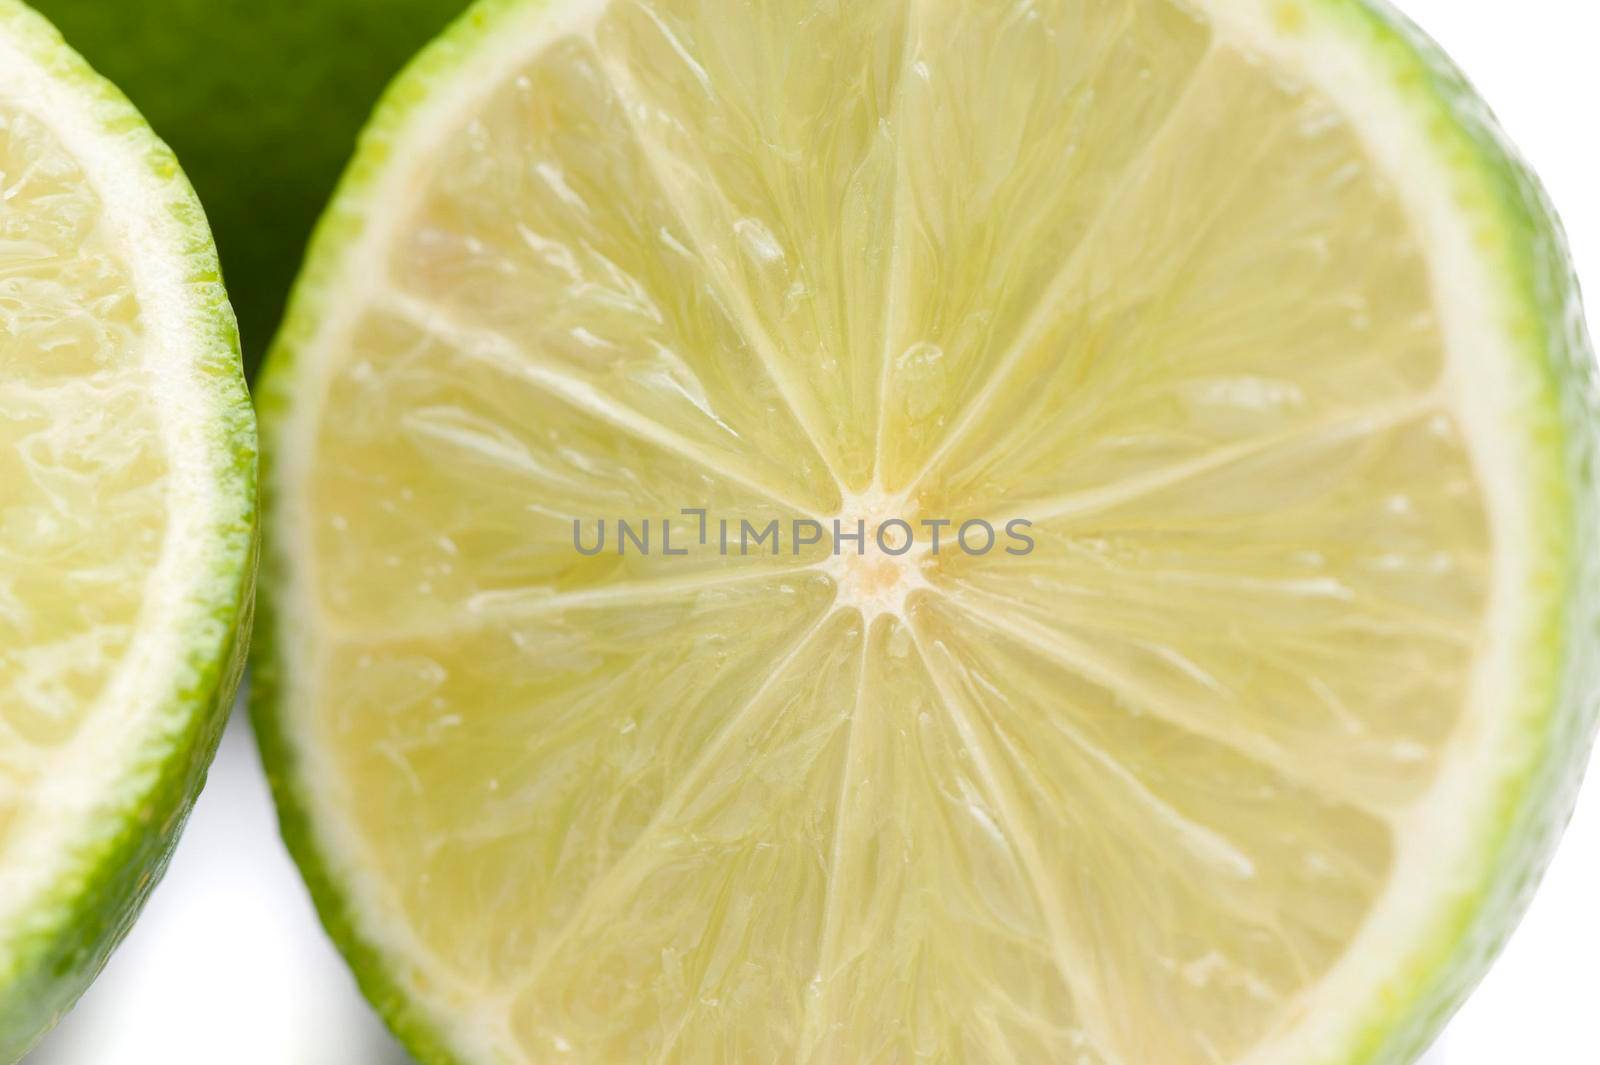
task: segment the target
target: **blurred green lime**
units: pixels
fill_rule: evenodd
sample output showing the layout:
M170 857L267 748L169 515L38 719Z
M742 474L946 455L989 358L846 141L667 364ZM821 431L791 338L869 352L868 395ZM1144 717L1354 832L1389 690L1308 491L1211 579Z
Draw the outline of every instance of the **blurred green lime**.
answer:
M229 292L240 321L247 372L252 372L275 329L308 236L380 91L410 56L465 7L465 0L328 0L291 4L232 0L32 0L99 72L118 84L175 151L204 203L221 254Z

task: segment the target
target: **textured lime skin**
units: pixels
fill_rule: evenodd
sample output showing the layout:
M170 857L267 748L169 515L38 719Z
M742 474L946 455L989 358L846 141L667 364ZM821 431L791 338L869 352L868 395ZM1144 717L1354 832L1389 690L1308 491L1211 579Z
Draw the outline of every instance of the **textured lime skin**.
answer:
M374 98L411 55L465 8L468 0L322 0L290 4L244 0L32 0L94 67L118 85L180 157L209 214L242 332L247 371L251 373L277 327L308 234L326 202Z
M1497 264L1517 308L1509 327L1521 348L1537 408L1531 416L1541 462L1525 472L1531 497L1542 502L1539 593L1544 617L1534 674L1549 680L1513 711L1538 738L1516 771L1484 786L1495 788L1499 818L1480 841L1479 880L1436 924L1432 945L1389 981L1387 993L1369 1009L1360 1043L1324 1062L1406 1065L1422 1055L1490 967L1526 910L1571 817L1600 722L1600 378L1567 239L1546 192L1462 72L1424 32L1384 0L1314 0L1385 61L1457 177L1456 200L1477 222L1480 248Z
M1600 717L1600 381L1566 238L1540 183L1516 153L1485 103L1437 45L1384 0L1299 0L1306 16L1337 31L1379 61L1397 98L1453 174L1456 205L1475 222L1481 251L1500 276L1530 403L1525 417L1537 461L1525 473L1529 497L1539 501L1538 573L1528 593L1540 623L1528 673L1540 679L1523 703L1505 710L1529 739L1525 758L1483 787L1494 791L1497 816L1481 827L1470 886L1444 899L1420 949L1402 959L1354 1020L1355 1037L1310 1059L1273 1065L1409 1065L1422 1054L1487 971L1528 906L1573 810ZM273 454L281 447L301 354L324 316L337 306L334 288L345 252L367 225L372 189L405 125L436 88L466 75L480 46L512 20L551 5L553 0L480 0L467 15L419 55L384 95L320 224L257 389L265 452L264 498L269 524L274 520ZM285 836L328 932L344 954L368 999L423 1065L486 1065L453 1043L444 1022L408 995L340 884L334 857L318 836L305 795L309 782L288 734L282 702L289 685L281 635L294 626L293 603L278 601L290 565L272 539L263 563L262 631L252 651L252 716Z
M219 499L206 528L211 547L182 611L186 625L178 637L183 651L159 701L161 711L120 764L107 768L105 798L84 833L70 839L66 870L23 923L0 931L0 1062L16 1062L77 1002L127 932L164 871L207 773L244 668L253 618L258 547L256 431L239 355L238 333L203 210L176 159L122 94L89 67L45 20L15 0L0 0L0 33L90 105L104 134L129 144L148 170L144 178L175 238L168 253L181 258L190 363L212 403L206 454Z

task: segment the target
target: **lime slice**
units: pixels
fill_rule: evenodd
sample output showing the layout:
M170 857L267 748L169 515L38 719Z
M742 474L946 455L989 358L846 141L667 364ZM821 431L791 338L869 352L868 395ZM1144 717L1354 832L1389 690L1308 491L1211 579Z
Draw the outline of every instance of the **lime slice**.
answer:
M1595 654L1592 362L1556 224L1473 96L1427 43L1388 14L1344 0L1123 0L573 3L484 3L419 60L386 98L317 239L265 383L273 554L256 714L290 844L366 990L425 1062L1070 1062L1076 1065L1309 1065L1410 1060L1472 984L1517 915L1567 812L1592 727Z
M0 425L0 1060L15 1061L77 997L107 959L163 870L212 754L241 672L252 607L255 553L255 429L241 371L236 334L203 214L173 158L129 104L85 65L41 18L11 0L0 0Z

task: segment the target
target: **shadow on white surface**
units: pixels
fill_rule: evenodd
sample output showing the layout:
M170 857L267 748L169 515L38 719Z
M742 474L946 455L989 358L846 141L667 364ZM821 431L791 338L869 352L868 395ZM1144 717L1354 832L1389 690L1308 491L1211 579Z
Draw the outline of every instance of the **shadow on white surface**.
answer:
M27 1060L26 1065L296 1065L412 1065L361 998L346 968L318 924L307 894L279 838L268 791L243 707L237 709L171 868L135 928L84 1000Z

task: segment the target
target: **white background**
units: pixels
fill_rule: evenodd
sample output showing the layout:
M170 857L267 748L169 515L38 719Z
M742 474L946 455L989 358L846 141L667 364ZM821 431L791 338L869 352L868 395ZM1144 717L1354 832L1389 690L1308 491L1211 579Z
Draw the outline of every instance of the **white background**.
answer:
M408 1065L358 995L342 963L322 935L299 880L279 841L251 738L241 712L235 720L173 865L136 929L79 1007L27 1062L34 1065ZM1401 0L1401 6L1448 49L1470 75L1545 181L1567 224L1581 275L1600 294L1600 151L1593 116L1600 99L1600 15L1589 0ZM1542 892L1502 960L1429 1057L1425 1065L1595 1065L1600 1059L1600 776L1598 770Z

